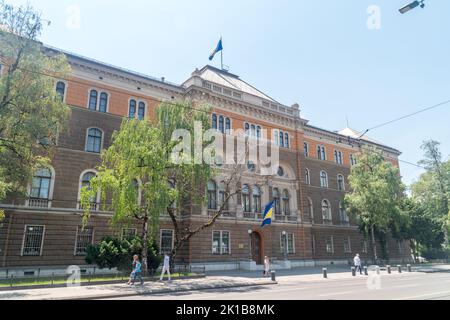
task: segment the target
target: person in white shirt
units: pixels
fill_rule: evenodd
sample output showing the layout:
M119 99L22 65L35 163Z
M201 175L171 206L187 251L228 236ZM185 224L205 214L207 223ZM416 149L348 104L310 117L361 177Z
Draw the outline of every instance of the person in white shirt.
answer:
M355 271L357 272L359 268L360 274L362 274L361 260L359 254L355 254L357 255L354 258L354 265L356 270Z
M163 277L166 272L167 272L169 277L169 281L171 281L170 268L170 256L166 253L165 253L163 266L161 275L160 280L161 282L163 279Z
M265 255L264 262L264 276L268 276L269 274L270 265L270 261L268 257L266 256Z

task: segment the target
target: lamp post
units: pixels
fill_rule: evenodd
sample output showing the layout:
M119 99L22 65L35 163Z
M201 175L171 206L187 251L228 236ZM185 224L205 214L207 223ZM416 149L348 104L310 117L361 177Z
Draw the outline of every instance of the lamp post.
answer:
M406 5L400 9L399 10L400 13L403 14L404 14L409 11L419 6L422 8L424 8L425 7L424 0L416 0Z
M253 232L250 228L248 231L249 239L249 261L252 261L252 236Z
M287 250L288 249L287 246L288 245L287 240L287 235L286 231L284 231L282 232L284 244L284 260L286 261L288 260L287 255L288 255Z

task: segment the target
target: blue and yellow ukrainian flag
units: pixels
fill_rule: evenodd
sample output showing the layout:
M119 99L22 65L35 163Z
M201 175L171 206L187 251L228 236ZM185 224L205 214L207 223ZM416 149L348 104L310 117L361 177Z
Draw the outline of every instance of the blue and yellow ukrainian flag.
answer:
M261 227L263 227L266 225L271 225L274 209L274 205L275 201L271 201L266 207L264 212L263 221Z

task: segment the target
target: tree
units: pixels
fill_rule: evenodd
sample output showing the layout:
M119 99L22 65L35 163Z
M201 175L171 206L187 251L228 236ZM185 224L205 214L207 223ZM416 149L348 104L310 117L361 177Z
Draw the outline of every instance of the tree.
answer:
M376 242L376 233L387 233L392 225L397 226L403 218L399 207L403 196L404 187L401 181L399 170L390 163L385 160L381 151L371 147L364 147L358 158L358 163L352 168L349 180L351 187L351 192L345 196L345 204L350 215L354 216L359 222L361 227L366 234L370 234L374 261L378 261Z
M83 225L87 225L93 204L96 200L98 194L100 192L103 208L113 212L112 224L116 225L134 220L142 222L142 231L141 235L143 243L141 255L143 263L143 270L147 272L147 265L148 243L150 238L154 237L154 233L159 224L160 213L165 211L167 206L174 198L173 191L168 186L166 176L166 147L161 143L162 139L160 130L148 121L141 121L124 119L119 132L114 133L111 146L101 154L102 163L99 167L97 176L91 179L90 185L82 188L81 195L81 205L84 210L83 219ZM108 199L111 203L105 203Z
M450 171L450 161L443 162L441 153L439 149L440 143L433 140L423 142L422 148L425 152L424 159L419 162L422 165L427 169L427 172L421 176L419 181L412 186L413 193L440 222L445 237L444 244L446 247L449 242L448 232L449 224L449 219Z
M7 192L15 192L24 193L26 184L31 178L36 169L48 163L59 130L62 130L69 116L70 110L55 91L55 78L64 78L69 72L70 68L66 60L62 55L50 56L44 53L42 44L36 41L42 30L42 19L39 13L29 6L23 7L13 7L0 0L0 61L4 66L3 74L0 78L0 199L5 197Z

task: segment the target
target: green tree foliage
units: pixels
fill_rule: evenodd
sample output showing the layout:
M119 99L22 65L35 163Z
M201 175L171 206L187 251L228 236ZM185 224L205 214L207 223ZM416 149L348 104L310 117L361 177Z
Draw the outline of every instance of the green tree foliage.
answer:
M126 271L131 269L131 265L132 257L136 254L140 255L142 252L142 240L138 237L134 239L121 239L110 237L105 237L97 245L90 245L87 247L85 260L89 264L95 264L101 268L106 268L110 269L115 268L122 271ZM158 268L162 260L159 254L158 248L155 242L149 243L147 255L148 267L149 270L154 271Z
M61 131L69 116L70 110L55 91L55 78L64 78L70 71L69 65L63 55L51 55L45 54L41 43L36 41L42 30L42 20L40 14L30 7L16 7L8 5L0 0L0 62L4 67L3 74L0 78L0 199L4 197L7 192L24 192L26 184L30 179L36 168L47 164L59 130Z
M81 195L81 205L84 210L83 221L85 226L90 216L92 202L95 202L98 193L101 193L102 206L103 210L113 211L112 224L117 225L123 223L128 223L132 220L140 221L143 227L141 236L143 240L142 255L144 271L147 267L147 242L152 238L159 225L159 216L174 199L174 195L167 182L167 156L165 146L161 143L162 139L160 130L147 121L141 121L124 119L120 130L113 135L113 141L111 146L102 152L102 163L99 167L97 176L90 181L90 186L82 188Z
M440 143L433 140L424 142L421 148L425 151L424 159L420 162L427 170L420 178L417 182L412 185L412 192L413 196L435 220L439 222L443 231L445 236L444 245L448 245L449 219L450 175L450 160L444 162L439 147Z
M386 234L391 227L399 228L402 222L406 219L400 209L400 205L403 198L404 189L398 168L385 160L381 151L377 149L369 147L364 147L358 157L358 161L357 165L353 166L349 179L352 191L345 198L345 203L350 215L354 216L360 224L361 229L367 234L371 235L373 257L375 261L378 259L376 245L376 234L382 233Z

